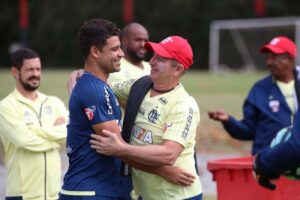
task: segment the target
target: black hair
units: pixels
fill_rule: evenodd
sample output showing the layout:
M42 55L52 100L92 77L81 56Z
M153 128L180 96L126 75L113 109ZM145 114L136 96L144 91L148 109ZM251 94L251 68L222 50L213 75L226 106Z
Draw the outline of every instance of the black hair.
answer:
M107 20L99 18L94 18L85 22L81 27L78 34L78 41L83 55L85 59L86 59L90 52L90 47L95 46L101 50L106 44L106 40L112 36L120 36L120 29L113 23Z
M10 64L12 67L16 67L19 71L23 65L23 61L26 59L39 58L39 57L38 53L31 49L27 48L22 48L15 51L11 54L10 60Z

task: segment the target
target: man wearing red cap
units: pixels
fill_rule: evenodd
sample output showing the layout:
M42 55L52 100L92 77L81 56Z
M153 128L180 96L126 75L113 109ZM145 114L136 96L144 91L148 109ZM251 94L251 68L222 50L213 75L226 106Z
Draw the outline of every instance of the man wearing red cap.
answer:
M228 133L234 138L242 140L253 140L252 154L256 154L261 150L269 146L272 140L278 131L293 124L294 116L298 106L297 87L294 86L298 84L295 80L295 58L297 54L296 46L289 38L282 36L274 37L268 44L262 46L260 50L261 53L266 53L266 64L270 71L270 75L267 76L255 83L244 103L243 109L244 113L244 119L238 120L223 111L217 110L218 111L207 112L210 118L221 122Z
M126 108L122 134L124 139L119 138L115 133L103 130L103 136L97 135L92 135L91 147L95 149L101 154L118 156L132 166L132 175L135 191L144 199L177 199L202 200L202 192L200 180L195 166L196 162L194 158L196 129L200 121L200 112L196 101L185 90L180 80L187 69L189 69L193 62L193 54L192 49L187 40L179 36L172 36L165 39L159 43L147 42L145 46L146 49L155 52L150 61L151 69L151 74L136 81L132 80L115 84L112 87L116 95L120 101L127 103ZM164 169L171 167L184 170L187 173L174 173L168 176L164 172L168 173L169 171ZM131 116L127 113L133 112L136 107L137 116ZM152 174L154 170L158 171L159 176ZM134 121L128 130L127 125L132 121ZM144 96L139 94L144 92ZM127 111L129 106L131 111Z

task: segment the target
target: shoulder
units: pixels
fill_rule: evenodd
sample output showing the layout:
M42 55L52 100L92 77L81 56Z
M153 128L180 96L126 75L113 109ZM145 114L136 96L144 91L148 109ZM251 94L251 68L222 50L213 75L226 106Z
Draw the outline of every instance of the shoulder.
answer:
M1 109L2 109L12 104L17 101L17 98L15 94L14 96L14 92L12 92L9 94L0 101L0 105Z
M199 112L199 108L197 103L195 99L190 95L187 92L182 85L181 85L174 94L173 99L174 99L174 103L176 107L176 109L187 110L191 108L195 111L198 112Z
M274 85L273 82L273 77L270 75L268 75L261 79L256 82L255 83L252 88L251 90L252 92L259 91L263 89L265 90L270 88Z

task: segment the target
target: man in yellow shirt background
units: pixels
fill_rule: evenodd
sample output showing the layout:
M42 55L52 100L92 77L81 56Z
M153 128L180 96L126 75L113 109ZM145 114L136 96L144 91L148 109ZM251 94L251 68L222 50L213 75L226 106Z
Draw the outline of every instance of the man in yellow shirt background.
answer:
M149 40L149 35L147 29L142 25L136 22L132 22L125 26L122 31L121 38L121 47L124 53L124 57L121 60L121 69L119 72L111 73L109 76L108 81L109 83L126 80L134 78L139 78L145 75L149 75L151 68L149 62L145 61L146 50L144 47L145 43Z
M6 193L5 195L7 200L50 200L58 199L58 193L60 189L61 175L61 164L59 150L61 143L65 143L66 135L66 125L68 116L68 112L63 102L55 96L48 96L42 93L37 90L40 84L41 72L41 61L38 54L30 49L25 48L15 51L11 56L11 72L16 82L15 89L0 102L0 137L4 150L4 162L7 172Z

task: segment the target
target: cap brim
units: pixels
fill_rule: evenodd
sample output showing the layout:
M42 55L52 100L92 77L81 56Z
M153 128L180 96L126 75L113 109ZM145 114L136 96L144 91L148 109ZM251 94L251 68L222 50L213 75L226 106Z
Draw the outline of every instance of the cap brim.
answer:
M260 50L261 53L271 52L277 54L287 53L286 52L286 51L282 49L272 45L265 45L261 47Z
M173 58L169 52L160 44L158 43L149 42L145 43L145 46L144 46L146 50L151 51L152 51L158 55L162 57L169 58Z

